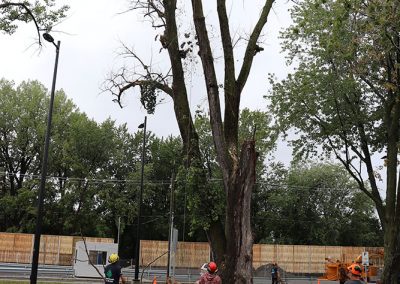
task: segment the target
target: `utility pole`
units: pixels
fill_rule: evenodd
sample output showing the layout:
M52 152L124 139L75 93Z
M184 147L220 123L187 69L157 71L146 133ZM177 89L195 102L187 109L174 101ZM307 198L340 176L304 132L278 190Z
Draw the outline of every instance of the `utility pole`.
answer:
M137 231L135 253L135 267L134 282L138 282L139 280L139 271L140 243L140 239L141 213L142 203L144 176L145 151L146 147L146 132L147 120L147 116L145 116L144 123L140 124L137 128L143 128L143 143L142 148L141 169L141 174L140 189L138 205L137 229Z
M168 240L168 254L167 273L167 280L170 276L171 256L171 243L173 239L174 218L174 189L175 173L172 173L171 182L170 204L170 211L169 230L170 230Z

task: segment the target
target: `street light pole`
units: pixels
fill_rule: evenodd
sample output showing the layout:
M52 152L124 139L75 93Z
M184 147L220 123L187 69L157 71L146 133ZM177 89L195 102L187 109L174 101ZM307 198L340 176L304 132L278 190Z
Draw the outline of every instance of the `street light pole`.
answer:
M38 197L37 214L36 227L35 231L33 252L32 261L31 273L30 278L30 284L37 284L37 275L39 256L40 245L40 241L42 226L43 208L45 188L47 172L47 168L48 156L50 141L50 137L52 118L53 107L54 101L58 62L60 46L60 41L58 41L56 45L53 38L50 34L46 33L43 36L46 40L52 43L56 48L56 54L52 85L48 114L47 121L47 127L45 137L45 142L43 156L41 175L41 179L39 189Z
M140 189L138 205L137 229L136 243L135 252L135 276L134 281L137 282L139 281L139 262L140 240L140 225L142 201L143 191L144 169L145 152L146 142L146 132L147 116L145 116L144 123L140 124L138 128L143 128L143 141L142 148L141 169L141 174Z
M171 251L173 239L174 223L174 186L175 178L175 174L173 171L171 179L171 186L170 205L170 214L169 227L168 246L168 252L167 271L167 279L170 279L170 269L172 265L171 258Z

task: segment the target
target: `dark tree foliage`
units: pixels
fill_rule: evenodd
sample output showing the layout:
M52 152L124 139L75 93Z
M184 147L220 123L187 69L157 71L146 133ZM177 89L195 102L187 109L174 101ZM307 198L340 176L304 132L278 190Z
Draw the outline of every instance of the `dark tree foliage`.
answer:
M311 163L296 165L287 170L279 163L272 165L269 171L269 177L263 182L258 183L254 202L255 206L254 210L255 242L268 243L307 245L383 246L383 234L371 200L357 190L357 186L345 170L340 165Z
M298 155L306 156L321 152L326 156L335 157L344 167L357 183L359 189L374 202L384 232L385 264L383 283L395 283L397 273L400 269L400 194L398 169L400 116L400 38L399 34L400 10L400 2L396 0L381 1L377 0L303 0L292 8L293 25L282 33L284 50L288 52L290 62L298 62L298 68L282 82L275 82L271 96L272 110L276 115L279 126L284 130L294 127L298 135L292 142Z

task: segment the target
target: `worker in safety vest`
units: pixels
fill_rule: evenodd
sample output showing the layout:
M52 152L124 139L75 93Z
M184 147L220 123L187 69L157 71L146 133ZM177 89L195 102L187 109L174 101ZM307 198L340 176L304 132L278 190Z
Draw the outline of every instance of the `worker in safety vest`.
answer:
M346 281L345 284L365 284L365 283L362 278L362 269L357 263L353 263L352 265L347 268L349 272L348 271L349 280Z
M104 268L105 280L105 284L119 284L121 279L122 284L125 284L126 282L125 278L122 276L121 267L119 263L119 256L114 253L109 256L108 260L109 264Z

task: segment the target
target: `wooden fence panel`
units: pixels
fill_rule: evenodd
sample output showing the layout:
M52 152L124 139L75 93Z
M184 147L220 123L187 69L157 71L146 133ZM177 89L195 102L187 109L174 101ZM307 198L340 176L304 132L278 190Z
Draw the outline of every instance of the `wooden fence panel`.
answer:
M208 243L184 242L178 242L177 253L175 257L176 267L183 268L198 268L204 263L210 261L210 249ZM163 267L167 266L168 260L168 242L164 241L157 241L141 240L141 246L140 265L146 266L152 263L151 266L156 267Z
M342 247L338 246L325 246L325 258L329 259L332 262L336 262L337 260L341 261L342 257Z
M73 263L73 254L60 254L59 257L59 264L57 265L66 265L64 266L72 265Z
M42 235L40 242L39 264L71 265L76 241L81 240L81 237L46 235ZM30 234L10 233L0 233L0 262L23 263L31 263L33 247L34 235ZM114 239L108 238L86 238L87 241L94 242L101 242L112 243Z
M31 252L33 243L33 235L13 234L14 242L14 244L13 248L15 251L24 252Z
M43 254L43 262L44 264L53 265L59 264L59 255L56 253L46 252L48 253Z
M43 239L44 243L44 251L47 253L58 253L59 247L59 238L58 236L50 235L45 235Z
M14 252L15 256L15 262L18 263L30 263L32 258L32 253L30 252Z
M71 236L60 236L60 255L63 254L71 254L71 256L74 252L74 246L73 237Z
M163 267L167 266L168 260L168 256L166 253L168 250L168 242L164 241L141 240L140 245L141 245L140 250L140 265L142 266L146 266L151 263L153 264L150 265L159 267L157 266Z
M16 252L12 250L1 250L0 253L0 262L16 262L21 259L22 260L24 260L24 253L18 252Z
M293 252L294 246L292 245L277 245L276 248L276 261L278 264L278 266L287 271L293 271Z
M177 252L176 262L176 266L184 268L199 267L204 263L208 262L210 259L210 249L207 243L183 242L178 243Z
M10 233L1 233L0 240L0 250L2 251L6 251L10 249L14 249L14 244L15 240L14 238L14 234Z
M343 256L342 258L344 263L351 264L353 260L354 261L356 257L360 255L365 249L364 247L342 247Z
M270 264L274 262L275 262L276 258L275 251L275 245L255 244L253 246L253 268L258 269L264 265Z
M298 246L293 246L293 265L292 270L288 271L290 272L305 273L309 271L313 268L311 267L310 254L310 248L309 246L301 245L296 245Z

